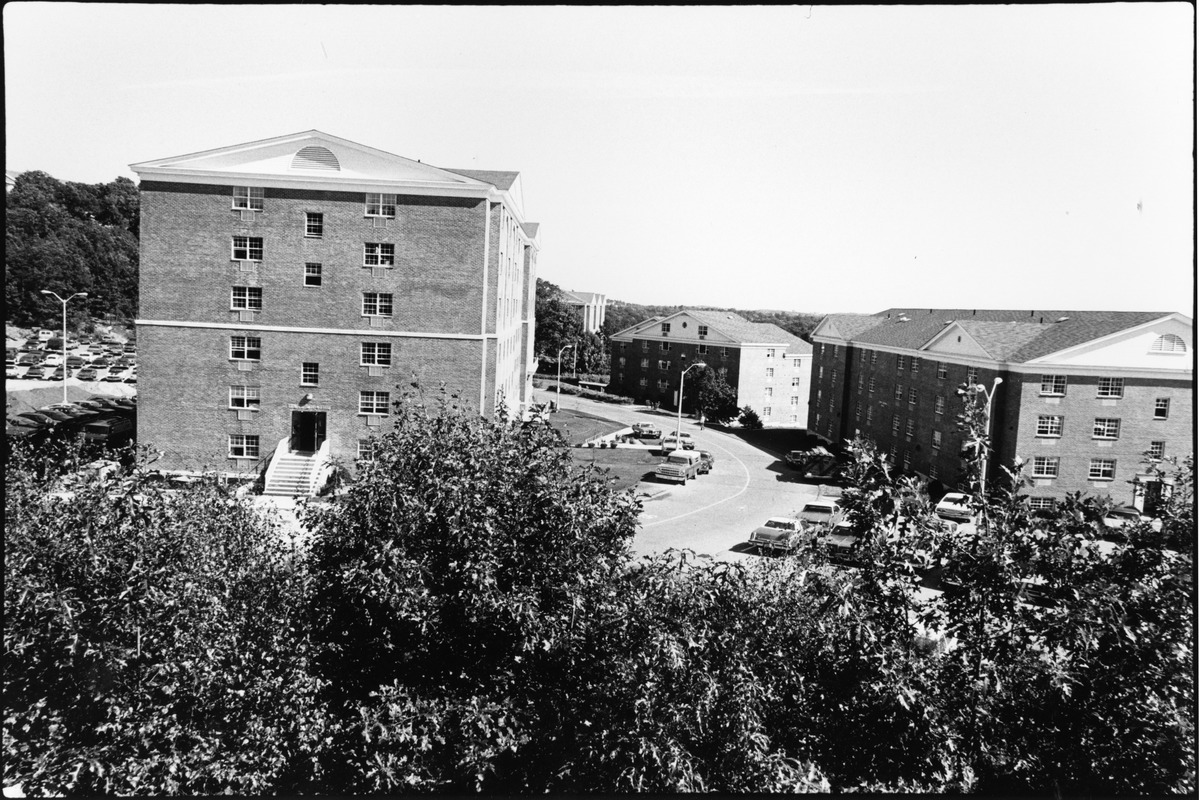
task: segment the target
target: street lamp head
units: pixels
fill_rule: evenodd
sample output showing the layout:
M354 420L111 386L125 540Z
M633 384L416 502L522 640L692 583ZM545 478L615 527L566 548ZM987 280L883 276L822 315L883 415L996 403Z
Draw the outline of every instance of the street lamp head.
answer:
M40 294L50 295L55 293L49 290L40 290Z

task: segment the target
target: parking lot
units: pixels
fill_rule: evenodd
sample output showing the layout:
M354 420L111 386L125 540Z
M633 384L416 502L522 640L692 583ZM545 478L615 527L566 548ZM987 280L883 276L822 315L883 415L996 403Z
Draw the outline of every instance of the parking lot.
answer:
M644 508L633 546L635 553L649 554L672 549L689 549L716 559L733 561L762 557L747 541L751 532L771 516L796 516L804 503L817 496L820 486L800 480L799 472L783 462L784 451L771 450L765 443L769 437L757 436L753 445L738 435L711 428L701 429L695 421L684 418L681 428L695 439L697 448L711 451L717 459L712 472L681 484L661 482L645 476L632 487L642 497ZM563 408L609 419L617 426L630 426L636 422L652 421L665 432L674 432L678 418L666 413L658 414L638 406L610 405L576 397L563 397Z

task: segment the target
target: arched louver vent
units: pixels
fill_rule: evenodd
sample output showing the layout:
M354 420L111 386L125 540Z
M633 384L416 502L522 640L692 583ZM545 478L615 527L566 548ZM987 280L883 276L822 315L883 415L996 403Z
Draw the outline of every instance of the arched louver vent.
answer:
M293 158L290 168L297 169L332 170L339 171L340 165L335 155L325 147L319 146L307 146L298 151Z
M1151 352L1177 352L1184 353L1188 350L1185 340L1178 336L1173 334L1163 334L1154 341L1151 347Z

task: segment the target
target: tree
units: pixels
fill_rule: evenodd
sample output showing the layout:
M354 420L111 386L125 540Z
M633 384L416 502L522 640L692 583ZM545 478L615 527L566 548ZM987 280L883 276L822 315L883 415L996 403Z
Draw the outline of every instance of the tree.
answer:
M742 427L748 430L755 430L760 429L764 426L759 416L752 407L748 405L740 409L739 422Z
M535 310L536 320L534 343L534 352L540 358L556 359L561 348L568 344L578 346L583 333L581 316L576 309L564 302L562 290L554 284L537 278Z
M739 416L740 410L737 405L736 393L720 373L708 366L694 370L694 376L685 383L686 402L689 407L702 414L706 420L714 424L722 424Z

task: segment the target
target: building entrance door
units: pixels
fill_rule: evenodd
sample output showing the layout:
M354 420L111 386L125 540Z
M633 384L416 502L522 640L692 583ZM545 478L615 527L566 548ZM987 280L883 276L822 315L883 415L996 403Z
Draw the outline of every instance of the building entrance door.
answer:
M290 450L297 452L314 452L319 449L326 437L326 412L316 412L293 411Z

